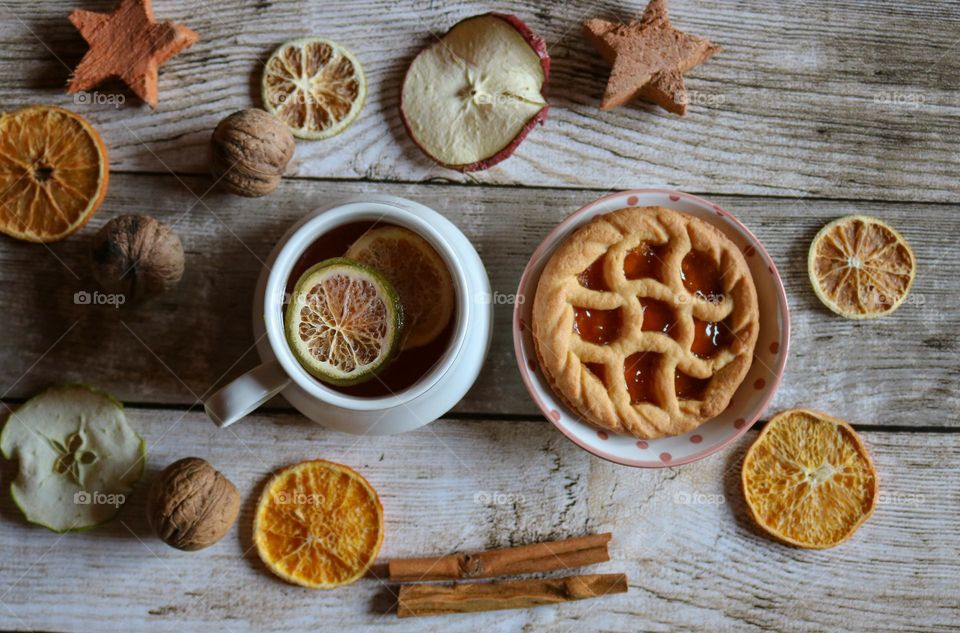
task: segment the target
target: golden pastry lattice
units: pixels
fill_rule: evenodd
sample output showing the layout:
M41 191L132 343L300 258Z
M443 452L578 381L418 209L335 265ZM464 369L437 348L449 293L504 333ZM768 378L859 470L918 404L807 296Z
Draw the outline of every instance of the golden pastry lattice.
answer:
M540 363L553 387L572 409L594 425L647 438L683 433L721 412L749 369L759 324L756 293L746 262L736 246L713 227L693 217L660 207L626 208L594 219L560 246L548 263L538 285L532 324ZM643 274L633 279L627 271Z

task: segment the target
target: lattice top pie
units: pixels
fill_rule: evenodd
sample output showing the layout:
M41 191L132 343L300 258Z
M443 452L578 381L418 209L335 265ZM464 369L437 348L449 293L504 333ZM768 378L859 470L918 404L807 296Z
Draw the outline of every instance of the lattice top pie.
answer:
M755 286L745 260L739 249L716 228L694 217L661 207L630 207L596 217L565 240L552 255L541 276L534 301L531 326L541 367L556 393L586 421L603 428L646 439L685 433L724 410L750 367L760 324Z

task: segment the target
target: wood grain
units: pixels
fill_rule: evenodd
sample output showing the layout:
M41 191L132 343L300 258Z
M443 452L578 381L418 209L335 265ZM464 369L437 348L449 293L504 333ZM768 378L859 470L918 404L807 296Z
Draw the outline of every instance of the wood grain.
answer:
M85 381L111 391L127 403L129 418L149 443L148 472L114 522L89 533L59 535L24 523L8 494L16 466L0 461L0 630L273 631L388 628L395 631L835 631L955 631L960 620L960 528L955 518L960 499L960 407L957 333L960 329L960 185L957 176L960 112L960 4L955 0L670 1L676 26L722 44L723 52L688 76L691 110L683 120L641 103L602 114L597 107L608 69L579 34L583 18L630 18L646 1L570 3L553 0L504 0L495 10L517 14L546 39L553 59L549 118L510 159L488 171L464 175L431 164L408 139L396 109L403 73L416 51L463 17L491 9L489 3L416 0L319 3L302 0L166 0L154 4L157 20L175 20L199 32L201 41L163 66L159 108L153 113L116 82L74 98L65 93L67 78L87 47L66 18L72 8L109 12L116 0L77 0L74 4L5 0L0 2L0 111L40 102L64 105L92 119L109 145L112 171L109 195L88 228L64 242L43 246L0 238L0 303L4 308L0 354L0 399L10 407L50 384ZM792 312L793 338L787 372L769 411L805 404L859 423L880 472L881 498L874 515L848 544L814 553L780 546L751 527L739 489L739 463L754 431L720 454L674 470L632 470L590 457L542 420L521 384L512 352L509 303L527 259L541 239L566 215L610 190L664 185L702 194L736 214L766 244L783 276ZM339 198L364 193L400 194L436 208L461 227L480 251L497 297L494 344L477 385L447 418L403 436L358 438L327 431L306 421L279 398L244 423L219 431L202 414L198 399L256 364L250 317L255 280L278 237L304 213ZM397 621L395 585L384 584L385 565L347 589L313 593L270 576L251 547L253 506L270 472L297 459L333 458L360 470L380 492L388 525L381 560L507 547L593 532L613 531L610 562L584 569L589 573L627 573L629 594L511 612ZM329 142L300 142L287 180L269 197L251 201L210 190L207 144L217 121L237 109L259 105L260 68L272 50L288 38L310 34L331 37L357 53L369 81L368 101L355 125ZM887 219L907 237L919 259L918 277L909 301L895 315L874 322L852 323L828 313L810 291L805 266L807 245L824 222L853 212ZM187 251L187 273L178 291L134 310L77 304L74 293L97 291L86 267L94 230L120 213L148 213L175 227ZM197 553L176 552L151 535L144 516L144 492L163 467L189 454L208 459L237 485L244 499L239 522L221 543Z
M0 239L0 303L9 307L4 316L4 332L12 332L1 352L0 379L8 398L26 398L49 384L75 381L96 383L127 402L185 406L256 364L250 319L253 291L264 260L284 230L307 211L355 193L383 193L411 197L439 210L464 230L480 252L496 294L494 343L479 382L455 411L462 414L504 414L539 415L518 377L510 329L513 298L523 266L541 239L565 216L603 192L537 189L319 182L288 179L269 197L251 201L215 191L196 201L210 186L209 178L115 175L103 207L80 234L49 247ZM711 196L746 223L768 247L784 278L792 312L793 338L787 372L772 408L808 405L860 423L908 426L958 426L960 399L956 387L960 371L955 333L959 331L960 261L954 239L960 232L960 207L951 205L864 203ZM822 307L810 289L805 266L808 243L827 220L850 213L868 213L887 220L904 233L918 257L919 273L907 304L890 317L862 324L838 318ZM187 254L185 278L177 291L149 305L128 309L74 304L74 293L98 290L87 271L88 250L96 229L116 214L150 212L180 233ZM270 406L286 408L278 398Z
M2 5L0 80L4 82L3 109L43 101L70 106L91 118L106 137L114 170L205 173L206 143L217 122L232 111L259 104L260 68L273 49L288 38L310 34L329 36L353 50L364 65L369 85L368 101L358 121L342 135L325 142L301 142L293 171L300 176L421 182L435 180L547 186L622 188L663 185L717 193L950 202L960 190L956 177L960 63L955 44L960 15L956 2L925 0L908 3L812 0L808 2L673 0L669 9L678 27L720 43L724 51L689 76L691 112L682 119L640 103L602 114L597 107L609 69L579 34L585 17L628 18L641 10L645 0L597 4L534 0L498 2L496 10L518 14L547 40L553 60L550 92L551 112L545 127L535 130L512 158L487 172L463 175L434 165L419 152L404 132L397 106L403 74L414 54L461 18L490 9L480 0L451 4L422 0L364 0L340 5L294 0L269 0L264 2L167 0L156 8L158 19L176 20L199 32L202 40L163 67L160 77L160 107L154 114L119 87L128 102L118 106L113 84L76 100L63 92L67 77L86 47L66 18L67 8L56 3L7 0ZM112 0L84 1L84 9L110 10Z
M960 475L954 467L960 434L870 432L863 434L880 472L881 498L875 514L850 541L831 551L806 551L780 546L753 530L739 494L739 461L754 432L719 455L676 470L640 470L616 466L588 456L548 425L538 422L492 421L442 421L403 436L358 438L324 430L293 415L274 414L220 431L197 412L130 409L130 423L147 438L149 457L147 475L114 521L92 532L59 535L24 523L10 501L6 484L0 490L0 588L0 629L81 630L299 631L320 628L389 627L395 631L645 630L759 631L763 630L952 631L960 619L960 579L955 560L960 534L955 517L960 498ZM393 613L396 588L369 577L350 587L328 592L307 590L283 583L268 573L250 548L253 507L269 473L293 461L319 457L337 460L359 470L380 493L386 517L386 535L380 559L510 546L592 532L612 531L611 562L583 569L584 573L626 573L631 582L628 594L575 603L511 612L398 623ZM144 514L145 489L164 466L189 454L207 459L237 485L244 500L238 524L218 545L189 554L167 547L150 533ZM4 482L14 475L8 463L2 472Z

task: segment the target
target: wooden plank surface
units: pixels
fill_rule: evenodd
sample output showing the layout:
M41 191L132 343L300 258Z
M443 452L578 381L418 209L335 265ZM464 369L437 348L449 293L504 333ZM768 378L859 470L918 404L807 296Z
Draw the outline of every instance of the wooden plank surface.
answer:
M0 304L4 309L0 355L0 400L10 407L52 383L94 383L127 401L129 418L149 442L148 472L115 522L89 533L60 535L24 523L8 494L16 465L0 461L0 630L279 631L368 629L446 631L614 630L619 631L955 631L960 620L960 526L958 351L960 275L959 233L960 1L670 0L670 13L680 28L719 42L724 51L687 78L693 104L682 120L640 103L603 114L596 108L608 70L579 34L584 17L630 18L646 1L575 3L546 0L447 3L424 0L317 3L306 0L157 0L155 13L195 28L202 40L162 68L159 109L152 113L115 84L76 99L64 93L67 76L86 48L66 17L72 8L109 11L116 0L79 0L74 4L0 0L0 111L40 102L64 105L88 116L102 132L111 152L111 192L88 228L70 239L47 247L0 239ZM805 404L860 423L881 475L881 500L875 515L848 544L826 552L808 552L777 545L751 527L738 486L740 460L755 431L719 454L682 468L652 471L619 467L587 455L541 419L519 380L512 351L509 303L526 261L540 240L567 214L611 190L662 185L702 194L737 215L768 247L784 278L792 312L793 340L787 372L769 411ZM448 418L402 436L356 438L313 426L278 398L253 418L226 430L216 430L195 405L210 390L256 365L249 313L256 279L277 238L304 213L342 197L365 193L400 194L434 207L460 226L480 251L497 297L494 342L481 378ZM393 613L395 589L371 577L336 592L313 592L285 584L268 573L250 548L253 505L271 470L313 456L339 460L360 470L382 494L388 528L381 559L505 546L610 529L612 561L585 571L629 574L630 590L626 595L521 611L400 622ZM488 171L464 175L435 166L422 156L404 132L396 105L404 71L415 53L463 17L492 9L517 14L546 39L553 59L549 118L509 160ZM370 92L361 117L347 132L327 142L300 142L287 180L268 198L248 201L209 189L207 142L216 123L232 110L259 105L260 66L278 43L308 33L330 37L353 49L365 66ZM823 309L808 287L805 262L809 241L824 222L848 213L876 214L901 230L918 254L919 271L910 301L891 317L868 323L846 322ZM74 293L96 291L86 265L93 232L120 213L148 213L175 227L187 250L187 273L178 291L133 310L77 304ZM244 499L240 520L223 542L199 553L178 553L153 537L144 518L144 491L162 467L188 454L207 458L237 484Z
M960 499L960 475L953 466L960 444L957 434L870 432L864 435L879 468L882 495L876 513L846 545L822 552L796 550L772 542L752 528L738 490L739 462L753 432L728 451L677 470L627 469L590 457L543 422L442 421L403 436L358 438L324 430L293 415L258 416L249 423L219 431L199 414L139 409L128 411L132 425L145 435L149 451L148 473L116 520L98 530L62 536L22 522L2 486L3 529L0 533L0 629L83 630L297 631L371 627L390 631L649 630L759 631L764 630L952 631L960 619L957 597L960 530L954 516ZM626 572L630 586L628 594L531 610L401 621L392 613L394 589L371 577L330 593L297 588L272 577L251 549L252 509L269 472L290 462L315 457L334 459L358 468L379 491L385 510L387 532L380 559L513 545L591 532L612 531L611 561L585 569L592 573ZM161 468L187 453L207 458L239 486L243 501L239 522L220 544L196 553L177 552L152 536L144 518L144 489Z
M17 333L6 342L0 376L8 398L25 398L53 382L75 381L96 383L129 402L189 406L206 392L256 365L250 314L255 281L277 238L305 212L340 198L366 192L407 196L436 208L461 227L478 248L500 302L511 300L525 262L540 241L560 219L604 192L535 189L322 182L287 179L274 195L260 200L245 200L214 191L197 201L210 185L206 177L117 175L102 209L80 235L49 247L5 240L0 248L0 301L8 307L4 330ZM954 239L960 232L960 207L949 205L786 200L769 198L711 196L746 223L767 246L784 277L792 312L793 341L786 375L772 408L812 405L862 423L919 426L955 426L959 424L957 334L960 316L954 309L960 290L960 261ZM860 324L837 317L821 306L809 287L805 257L810 240L826 221L853 212L880 216L902 230L917 254L920 270L908 304L890 317ZM187 273L178 290L153 304L129 309L74 304L74 293L98 289L87 272L89 244L97 226L123 212L147 212L172 225L182 237L187 253ZM510 326L512 306L504 302L495 307L495 339L481 378L456 412L477 414L538 414L519 379L513 354ZM271 406L285 408L287 403L278 399Z
M114 170L204 173L207 138L219 119L234 110L259 104L260 67L275 46L294 36L316 34L331 37L355 51L365 66L370 92L361 118L345 133L328 142L300 143L292 170L302 176L405 181L445 180L565 187L625 188L660 184L716 193L932 201L954 201L960 188L956 178L960 67L956 35L960 22L960 6L956 1L924 0L909 3L812 0L808 2L674 0L669 7L678 27L721 43L723 52L692 72L688 82L693 108L682 120L645 105L632 105L604 114L596 108L609 70L580 35L580 23L587 17L629 18L645 6L643 0L619 4L516 0L497 3L497 10L518 14L546 39L553 58L549 121L529 137L512 159L486 172L464 175L435 166L422 155L404 133L397 106L404 71L415 52L462 18L489 9L483 2L443 3L424 0L363 0L338 6L301 0L274 0L265 2L166 0L157 6L158 17L179 20L200 32L201 41L164 66L160 78L161 104L156 114L132 100L118 108L109 89L76 100L63 92L67 77L86 47L66 18L70 5L9 0L2 2L0 78L4 85L3 109L40 101L74 106L98 124L110 148ZM114 0L84 1L83 8L108 10Z

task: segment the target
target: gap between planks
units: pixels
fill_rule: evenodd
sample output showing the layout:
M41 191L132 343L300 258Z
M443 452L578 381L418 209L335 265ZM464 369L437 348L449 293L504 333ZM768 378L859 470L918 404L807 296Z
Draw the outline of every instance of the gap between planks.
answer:
M739 193L726 193L721 191L701 190L653 184L646 186L622 187L618 188L571 185L500 183L473 181L457 181L440 176L425 180L403 180L296 175L284 175L284 180L312 183L333 183L354 184L467 188L484 188L506 190L519 190L612 193L632 189L672 189L704 198L715 197L738 199L841 203L869 203L890 205L903 204L921 204L927 206L937 206L956 207L958 202L944 200L928 201L919 199L911 200L895 200L854 196L844 197L811 195L807 196ZM213 180L207 172L180 171L110 170L111 176L117 175L137 177L142 176L157 178L170 177L179 178L209 178L212 185Z
M512 422L550 422L545 417L537 415L471 412L459 412L451 411L428 424L447 422L475 422L479 423ZM859 433L893 433L943 434L947 435L960 434L960 427L892 425L862 424L851 423ZM126 410L139 411L167 411L183 413L198 412L202 408L200 403L190 406L170 403L124 402L123 405ZM255 415L262 417L280 416L301 417L299 413L295 412L288 408L261 407L256 410ZM14 409L28 400L27 398L12 398L0 400L7 408ZM760 419L747 432L754 432L762 430L769 419ZM0 422L6 422L6 414L1 414Z

